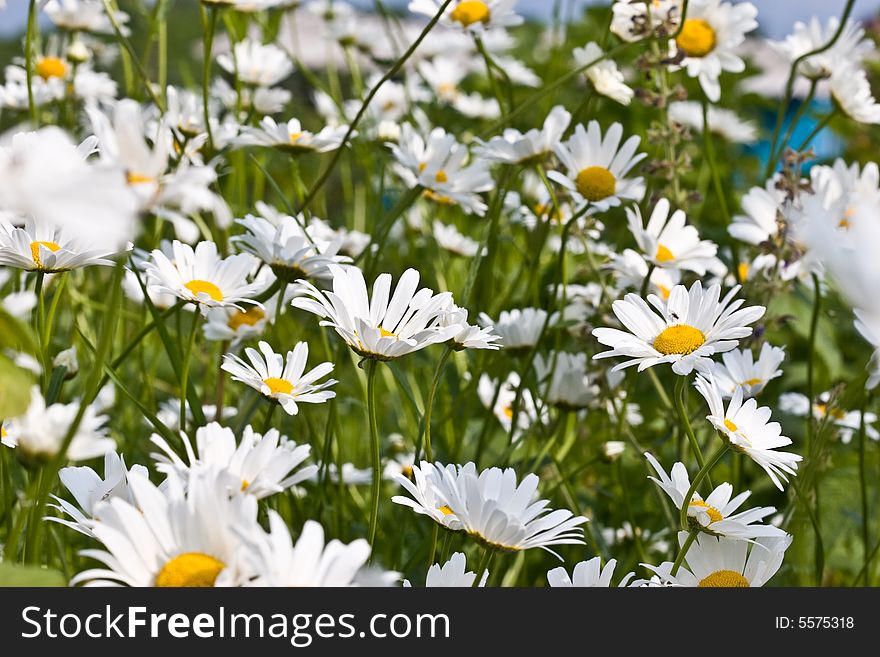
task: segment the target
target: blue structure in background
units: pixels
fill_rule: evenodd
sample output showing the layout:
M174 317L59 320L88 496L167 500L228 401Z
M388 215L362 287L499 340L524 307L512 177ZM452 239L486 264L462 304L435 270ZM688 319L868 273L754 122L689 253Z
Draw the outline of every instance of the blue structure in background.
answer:
M829 100L813 100L801 117L787 145L797 148L806 140L817 126L834 108ZM828 128L824 128L812 139L812 146L817 158L805 165L807 171L814 164L832 160L843 153L844 142ZM769 140L763 140L748 147L746 151L760 158L762 168L766 167L770 154L771 144ZM796 99L791 102L780 133L780 140L784 137L791 125L792 121L802 106L802 102ZM763 113L761 119L765 132L771 136L776 122L776 112L768 110Z

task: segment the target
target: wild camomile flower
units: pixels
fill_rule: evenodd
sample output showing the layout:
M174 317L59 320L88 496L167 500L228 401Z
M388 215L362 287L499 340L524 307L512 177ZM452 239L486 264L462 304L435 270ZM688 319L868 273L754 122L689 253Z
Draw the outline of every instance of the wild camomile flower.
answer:
M409 188L423 187L426 198L442 205L458 205L467 213L483 216L488 208L479 194L493 189L494 183L489 171L487 161L479 159L469 163L467 148L456 140L455 136L447 133L441 128L435 128L425 140L410 124L403 124L399 142L387 144L396 159L395 171Z
M240 135L232 141L234 145L243 147L252 146L276 148L291 154L313 153L326 153L340 148L348 129L346 125L324 127L317 133L310 132L304 129L298 119L293 118L286 122L278 123L270 116L264 116L257 127L243 126Z
M758 128L755 123L743 120L733 111L713 105L708 108L708 120L709 130L732 143L748 144L758 140ZM696 101L677 101L669 104L669 116L671 120L701 133L704 128L702 105Z
M657 266L650 270L647 262L641 254L632 249L625 249L620 253L612 253L606 266L614 275L617 289L622 291L629 289L640 289L646 277L650 276L648 289L662 299L667 300L672 289L680 283L681 273L678 269L665 269Z
M775 347L765 342L762 346L756 361L750 349L734 350L722 354L723 363L713 362L712 373L723 397L727 398L731 397L737 388L742 388L744 397L755 397L760 393L770 380L781 376L782 372L779 368L785 357L785 352L784 348Z
M273 322L278 298L276 294L267 301L264 306L249 306L243 310L232 307L214 308L207 311L203 331L206 340L223 342L227 341L238 344L248 340L262 336L268 325Z
M490 378L488 374L483 373L478 383L478 396L485 407L490 408L506 433L510 434L513 423L514 407L517 391L520 386L520 376L515 372L511 372L503 383ZM512 436L513 442L517 442L533 425L539 422L544 423L548 420L546 407L539 414L535 401L530 390L524 387L520 394L519 408L516 419L516 427L513 431Z
M245 547L241 556L254 577L245 582L244 586L265 587L325 587L388 586L399 580L399 574L395 572L372 570L366 567L370 554L370 546L365 539L357 539L346 545L334 539L326 543L323 527L317 522L307 519L297 542L293 543L287 524L274 510L268 510L269 531L265 532L257 525L242 537Z
M552 352L545 358L540 354L536 354L534 364L538 385L539 394L543 401L560 409L576 411L587 407L598 397L599 389L587 372L587 354L581 353Z
M718 248L716 244L708 240L701 240L696 227L686 224L687 217L683 210L677 210L670 215L670 202L662 197L655 205L647 224L644 226L640 209L636 206L634 210L626 207L629 228L647 261L659 267L692 271L700 276L704 276L707 270L717 271L724 266L716 255Z
M180 433L188 461L183 461L161 436L154 434L150 440L163 452L152 454L159 472L168 473L174 470L183 481L187 481L193 470L202 467L217 468L227 475L230 493L243 492L261 499L280 492L312 477L318 470L316 465L301 466L309 456L311 449L310 445L299 445L283 436L274 428L262 435L254 432L250 425L246 426L239 442L232 430L214 422L196 429L195 450L187 434Z
M680 22L682 0L651 0L650 4L642 0L616 0L612 5L612 16L611 31L623 40L629 42L637 41L652 36L657 28L664 24L675 26Z
M471 238L459 232L457 228L453 225L434 220L432 227L432 234L438 245L443 249L455 255L466 257L472 257L476 255L479 250L479 243Z
M418 289L420 275L415 269L407 269L400 278L392 296L390 274L381 274L373 284L372 296L368 295L362 271L358 268L329 265L332 276L332 291L322 292L307 281L298 281L304 287L304 296L292 299L291 306L313 313L322 318L321 325L333 327L352 350L362 357L385 361L392 360L434 344L444 342L455 337L462 330L459 325L441 326L438 321L447 312L452 300L451 292L435 294L428 288Z
M114 253L99 249L90 248L84 240L72 235L72 231L54 226L44 221L36 222L29 218L23 228L0 222L0 264L25 270L46 273L56 273L84 267L98 265L111 266L115 263L109 259Z
M820 394L817 400L811 404L807 396L799 393L791 392L782 394L779 399L778 409L784 413L804 417L809 415L812 407L812 417L819 422L827 422L837 430L837 435L843 444L847 444L851 442L853 435L859 431L862 423L862 415L860 411L848 411L841 408L830 392L826 391ZM880 434L873 425L877 420L877 415L868 411L864 415L865 435L875 441L880 440Z
M481 313L478 319L480 324L485 327L492 326L501 339L501 347L506 350L517 350L528 349L536 344L547 321L547 311L533 307L500 312L498 321L494 320L485 313Z
M42 9L53 23L61 29L71 32L82 32L98 34L109 34L113 33L113 27L101 0L49 0L43 4ZM128 15L119 11L114 11L114 17L122 26L123 34L128 35L128 28L124 26L128 19Z
M854 309L856 319L854 323L855 327L862 336L874 349L869 367L870 369L869 377L866 383L866 389L873 390L880 382L880 323L874 313L870 313L859 309Z
M225 354L221 368L231 374L234 380L244 383L280 405L288 415L296 415L298 411L298 403L322 403L336 396L334 392L326 389L338 382L332 379L319 383L318 380L327 375L333 370L334 364L327 362L322 363L308 372L305 371L309 348L307 342L300 342L284 357L280 354L276 354L268 343L261 341L259 345L260 351L248 347L245 352L251 364L232 354Z
M272 87L284 80L293 70L293 64L285 51L273 44L263 44L248 38L235 44L232 55L225 53L217 55L216 60L219 66L230 74L236 74L240 82L249 85L259 87Z
M781 536L785 533L780 529L771 525L763 525L759 522L774 513L775 507L759 507L736 513L737 509L747 500L752 492L746 491L732 498L733 486L726 482L719 485L704 499L695 491L689 503L687 512L689 521L694 528L714 536L725 536L741 539L751 539L763 536ZM648 477L655 483L669 496L676 508L681 509L691 484L688 473L683 463L678 462L673 465L670 477L650 452L644 455L660 479Z
M451 304L444 315L440 319L440 326L459 326L461 330L451 340L452 345L456 350L469 349L475 349L498 350L502 346L498 343L503 339L495 333L494 326L489 325L481 327L468 324L468 310Z
M446 26L459 29L478 34L496 28L504 28L519 25L524 19L513 11L517 0L454 0L443 14L442 21ZM438 14L443 2L439 0L411 0L408 7L411 12L432 17Z
M438 587L473 587L477 574L467 570L466 557L464 553L455 552L444 565L434 564L428 570L425 583L425 588ZM485 587L489 575L489 571L484 571L478 586ZM403 580L403 587L413 587L409 580Z
M673 562L665 562L656 567L648 564L642 564L657 575L664 584L674 586L716 588L743 588L764 586L776 573L782 564L785 552L792 542L791 535L758 538L753 542L701 534L696 539L685 556L687 567L682 566L675 575L671 574ZM679 545L683 545L688 536L687 532L678 532Z
M128 480L131 472L144 477L148 476L147 468L141 465L134 465L128 469L122 456L111 450L104 455L104 477L88 466L62 468L59 472L59 479L76 501L76 505L56 496L52 496L58 504L48 505L67 515L70 519L49 516L46 520L59 523L85 535L92 536L90 525L95 505L110 498L119 497L133 504L133 499Z
M172 472L160 489L152 484L144 474L129 473L128 482L134 502L116 497L95 505L92 531L105 550L86 550L86 555L101 562L105 567L81 571L71 581L72 585L83 583L88 586L175 587L211 587L223 584L238 586L247 576L240 565L242 538L258 530L256 497L246 495L229 496L226 479L220 471L204 468L195 473L185 482Z
M745 454L766 471L776 487L780 490L784 490L781 480L788 482L786 474L796 475L797 464L802 460L802 456L793 453L777 451L777 449L792 444L791 439L781 435L782 428L778 422L769 422L771 411L768 407L758 407L756 400L752 398L743 401L742 387L736 389L726 409L722 400L721 392L713 380L698 376L694 385L709 405L710 414L707 418L734 450Z
M556 146L555 153L567 170L566 174L556 171L549 172L548 177L566 188L580 208L588 204L593 211L605 211L609 208L620 205L624 201L641 201L645 192L644 178L626 178L629 171L645 157L645 153L635 154L641 138L633 135L622 144L623 128L620 123L613 123L603 136L597 121L591 121L585 131L583 125L578 125L569 141Z
M492 138L488 143L477 140L478 146L474 148L474 153L488 160L508 164L519 164L535 162L544 159L552 154L569 125L571 120L571 114L561 106L555 106L546 117L542 129L534 128L525 133L511 128L504 131L502 136Z
M251 255L241 254L220 258L215 242L205 241L199 242L195 248L175 240L172 244L172 260L161 250L157 249L152 252L152 259L144 266L150 284L148 290L174 295L178 298L198 305L203 314L210 308L232 306L239 308L242 302L256 304L252 299L265 285L261 283L248 283L248 276L254 266Z
M564 567L557 567L547 572L547 579L550 587L569 588L576 588L597 587L606 588L610 587L617 563L617 559L611 559L602 567L600 556L576 564L570 576ZM634 573L629 573L622 578L618 586L623 587L634 577Z
M767 182L765 187L752 187L743 197L741 203L744 214L734 216L732 222L728 228L729 234L736 239L752 245L758 245L776 236L779 232L779 227L781 219L780 210L785 198L785 192L776 188L776 180L772 179Z
M79 410L79 402L67 404L55 403L48 406L37 385L31 388L29 408L23 416L8 419L5 427L4 445L16 448L16 454L27 461L37 463L48 461L57 455ZM116 448L116 441L108 435L107 418L92 404L87 408L67 450L66 457L68 461L81 461L102 456Z
M748 325L760 319L766 310L761 305L740 309L744 300L733 300L740 288L735 286L719 301L721 289L716 283L704 291L698 279L688 291L683 285L675 285L665 302L655 295L649 295L648 300L653 309L637 294L631 293L611 304L614 314L627 330L608 328L595 328L593 334L602 345L610 346L611 350L594 355L594 359L623 356L629 359L613 368L617 370L636 365L640 371L661 363L671 363L673 372L680 375L688 375L696 368L705 372L711 364L711 356L734 349L739 339L749 336L753 331Z
M831 78L830 92L833 99L842 111L856 122L867 124L880 124L880 106L873 96L870 83L864 70L859 68L849 67L836 72Z
M682 63L690 77L697 78L707 98L712 102L717 102L720 97L719 77L722 71L741 72L745 69L745 64L735 51L745 41L745 34L758 27L756 7L748 2L733 4L719 0L693 0L689 3L686 19L677 37L670 41L670 48L682 51L684 55Z
M519 484L514 469L489 468L478 473L474 464L456 465L431 464L423 460L420 466L413 466L414 482L399 474L395 479L412 497L394 496L392 502L409 507L418 514L427 516L445 528L466 533L482 544L491 548L511 552L540 547L557 556L550 548L555 545L583 544L581 524L588 520L565 510L550 511L547 500L537 500L538 476L528 474Z
M838 70L860 65L866 54L874 48L870 40L865 38L865 29L853 20L847 20L841 33L830 48L826 48L838 31L840 24L839 17L831 16L824 25L818 17L813 16L808 23L798 21L794 22L793 32L780 42L771 41L770 45L784 56L790 64L813 50L822 50L800 61L797 72L812 81L831 77Z
M602 59L604 53L599 45L591 41L583 47L576 48L572 51L576 65L579 69L591 64L585 69L584 73L597 92L623 105L629 105L634 95L634 90L626 84L624 76L614 61L608 58Z

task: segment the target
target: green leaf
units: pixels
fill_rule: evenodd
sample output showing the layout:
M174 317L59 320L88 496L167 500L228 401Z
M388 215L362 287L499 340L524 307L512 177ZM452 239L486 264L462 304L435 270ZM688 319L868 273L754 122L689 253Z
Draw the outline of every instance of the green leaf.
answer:
M18 367L5 356L0 355L0 418L16 417L26 412L30 402L31 387L33 382L31 373Z
M59 571L35 566L27 566L9 563L0 563L0 587L67 587L66 577Z
M33 355L37 354L37 346L33 335L26 325L19 321L0 307L0 349L12 349L16 351L23 352Z

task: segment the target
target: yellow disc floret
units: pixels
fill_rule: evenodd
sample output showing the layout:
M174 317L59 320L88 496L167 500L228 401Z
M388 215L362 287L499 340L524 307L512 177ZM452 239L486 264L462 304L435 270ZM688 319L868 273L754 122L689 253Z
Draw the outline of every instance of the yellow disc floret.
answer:
M712 573L704 578L698 583L698 587L739 588L746 588L750 587L749 581L740 573L729 570L720 570Z
M457 5L450 14L450 18L466 27L478 22L486 24L491 20L491 11L486 3L478 0L465 0Z
M584 169L579 172L576 179L576 187L579 193L586 199L591 202L597 202L614 195L616 191L616 178L607 168L596 166L592 166Z
M657 251L655 255L655 260L659 262L668 262L672 261L675 257L669 248L659 243Z
M682 355L690 354L704 344L706 338L701 331L693 327L686 325L675 325L667 328L660 333L653 341L653 347L662 354L667 355L677 354Z
M218 576L225 567L223 562L207 554L195 552L179 554L166 563L156 577L155 582L155 587L213 587Z
M245 326L255 327L266 316L263 310L256 306L252 306L244 311L235 311L229 319L227 323L230 329L237 331L240 327Z
M269 387L271 394L291 394L294 387L291 382L280 378L271 377L263 380L264 384Z
M706 20L700 19L687 19L684 24L676 40L677 45L690 57L704 57L713 51L716 45L716 34L714 29Z
M43 267L40 256L40 247L43 247L54 253L60 250L60 246L55 242L43 241L35 241L30 243L30 248L33 261L39 267Z
M208 281L196 279L185 284L186 288L195 295L204 294L208 295L213 300L218 302L223 300L223 295L220 289L214 284Z
M698 507L708 515L711 522L717 522L723 520L723 515L716 508L709 505L702 500L694 500L690 502L690 507Z
M39 76L45 80L55 77L58 78L64 77L67 70L67 65L62 59L55 57L43 57L38 62L36 66L36 71Z

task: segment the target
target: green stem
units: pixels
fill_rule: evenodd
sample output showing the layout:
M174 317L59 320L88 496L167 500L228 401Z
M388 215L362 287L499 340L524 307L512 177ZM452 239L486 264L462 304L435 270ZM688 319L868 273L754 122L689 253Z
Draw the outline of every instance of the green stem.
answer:
M865 576L865 586L870 586L869 553L869 547L870 537L868 515L869 511L866 472L866 437L865 414L868 395L863 395L860 411L859 436L859 467L861 502L862 519L863 569Z
M186 349L183 356L181 375L180 402L180 428L182 432L186 433L186 405L191 358L199 323L200 313L197 311L191 314L193 315L189 336L186 345Z
M832 120L836 117L839 111L836 107L819 122L816 125L810 133L797 148L798 152L803 152L807 145L812 142L815 137L827 127Z
M272 420L275 410L278 405L274 400L270 400L270 404L265 416L262 431L262 435L266 436L266 434L270 429Z
M684 561L686 555L699 533L699 529L694 529L689 532L688 536L679 551L670 573L673 577L677 574Z
M814 364L815 346L818 322L822 298L820 280L814 272L812 279L814 290L814 299L809 329L807 363L807 395L810 406L809 411L806 416L806 452L812 458L812 442L814 430L813 408L814 400Z
M710 458L694 478L686 494L680 510L680 521L682 529L688 530L689 526L688 517L688 512L694 493L696 493L701 482L709 476L710 471L718 462L728 450L729 445L725 442Z
M37 22L37 5L36 0L29 0L28 17L27 21L25 51L26 65L26 78L29 112L33 130L38 127L38 119L37 110L34 97L33 88L34 58L34 40Z
M379 495L381 484L380 459L380 449L376 415L375 396L375 377L378 365L378 361L374 359L369 359L366 364L367 368L367 401L368 419L370 434L371 461L372 467L371 506L368 541L372 549L371 556L375 553L375 540L378 522Z
M813 100L818 82L817 80L813 80L807 95L801 102L795 114L789 123L789 126L779 146L779 151L771 154L773 161L778 161L787 144L789 143L799 122L808 109L810 104Z
M483 547L477 569L475 570L476 575L472 585L473 589L479 587L480 582L491 564L492 559L495 551L487 547Z
M202 96L205 127L208 137L208 147L210 153L214 151L214 143L210 119L210 112L209 108L213 42L218 18L218 8L212 4L207 10L207 15L203 14L203 21L204 27L203 42L204 46L203 63Z
M705 462L700 447L690 423L685 404L684 396L688 377L684 376L679 376L676 384L676 388L674 397L676 410L678 414L680 423L684 429L690 443L694 455L701 470L705 468Z
M431 423L432 413L436 392L440 382L444 368L454 349L450 346L446 346L436 368L425 406L423 434L423 441L426 460L433 463L434 460L431 439ZM415 462L419 464L420 458L421 444L416 447L416 457Z

